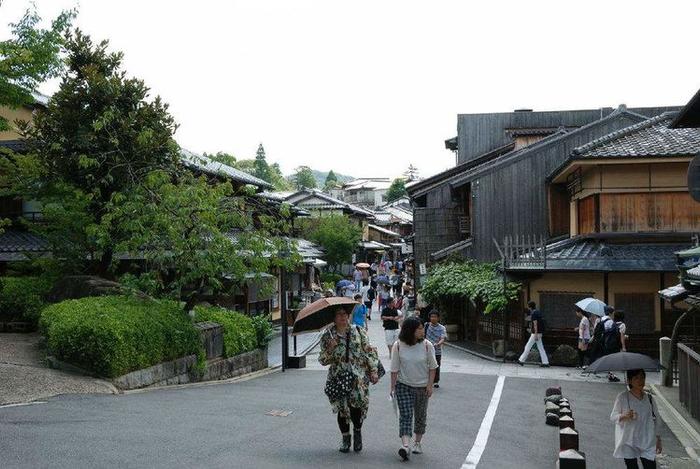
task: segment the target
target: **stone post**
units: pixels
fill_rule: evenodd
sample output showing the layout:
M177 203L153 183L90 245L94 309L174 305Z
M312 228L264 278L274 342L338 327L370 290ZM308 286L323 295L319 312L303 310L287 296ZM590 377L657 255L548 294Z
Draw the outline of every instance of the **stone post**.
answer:
M667 337L661 337L659 340L659 346L660 354L659 361L663 366L667 363L670 358L672 354L671 342L671 338ZM668 373L674 372L670 369L661 369L660 381L662 385L666 385L666 380Z

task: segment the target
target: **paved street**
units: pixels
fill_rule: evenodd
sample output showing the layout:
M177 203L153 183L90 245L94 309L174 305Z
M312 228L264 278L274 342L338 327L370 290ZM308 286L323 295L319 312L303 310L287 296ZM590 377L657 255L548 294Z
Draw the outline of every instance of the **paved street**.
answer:
M186 467L317 468L367 468L403 466L395 454L398 444L396 419L387 398L390 381L386 378L373 388L369 414L364 427L365 451L343 455L337 451L338 429L323 392L325 373L310 354L307 369L278 372L241 382L149 391L123 395L75 395L54 397L44 404L0 409L0 468ZM591 380L582 382L541 377L539 368L510 366L519 373L534 371L537 377L505 376L503 391L479 468L517 467L521 469L554 467L558 449L557 429L545 425L542 398L547 387L559 383L571 401L581 439L581 448L587 455L589 468L620 467L612 457L613 427L608 418L612 401L623 386ZM495 375L466 373L477 359L457 350L447 349L445 359L446 366L440 388L431 399L423 455L413 457L409 464L417 467L460 468L475 441L498 379ZM665 452L673 457L663 457L661 467L693 467L682 462L684 451L664 427ZM381 334L378 321L372 321L371 336L376 343ZM266 416L270 410L292 411L288 416Z

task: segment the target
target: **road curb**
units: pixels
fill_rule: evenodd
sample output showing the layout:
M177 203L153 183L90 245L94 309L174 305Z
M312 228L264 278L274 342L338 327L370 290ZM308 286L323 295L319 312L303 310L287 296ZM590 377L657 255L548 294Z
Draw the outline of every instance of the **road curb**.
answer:
M496 363L504 363L503 358L500 359L493 357L488 356L474 351L467 348L456 345L448 342L444 342L443 345L454 348L480 358Z
M203 381L183 384L159 386L154 386L131 390L127 390L120 393L126 395L160 390L173 389L180 389L210 386L242 382L261 377L277 372L281 370L281 365L274 366L228 379L222 380Z
M685 449L689 457L700 466L700 458L697 453L696 448L700 448L700 434L692 426L673 406L663 395L658 389L657 385L651 383L650 387L654 394L661 417L669 428Z

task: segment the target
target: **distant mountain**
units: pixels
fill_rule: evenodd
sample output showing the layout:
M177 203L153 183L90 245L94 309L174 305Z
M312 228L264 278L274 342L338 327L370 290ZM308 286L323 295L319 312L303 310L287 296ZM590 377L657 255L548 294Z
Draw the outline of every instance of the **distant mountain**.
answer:
M323 188L325 184L325 181L329 171L320 171L312 169L313 174L319 189ZM334 171L336 175L337 179L340 184L351 181L357 178L353 176L349 176L338 173ZM286 180L293 181L294 174L286 176Z

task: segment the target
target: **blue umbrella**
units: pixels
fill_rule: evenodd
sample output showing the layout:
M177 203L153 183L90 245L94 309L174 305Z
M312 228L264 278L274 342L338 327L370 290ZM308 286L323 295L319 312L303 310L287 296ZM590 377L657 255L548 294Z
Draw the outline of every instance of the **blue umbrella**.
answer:
M377 275L376 282L379 284L390 284L389 278L385 275L379 275L378 277Z
M337 282L336 286L340 288L343 288L349 285L351 285L354 283L352 282L344 279Z

